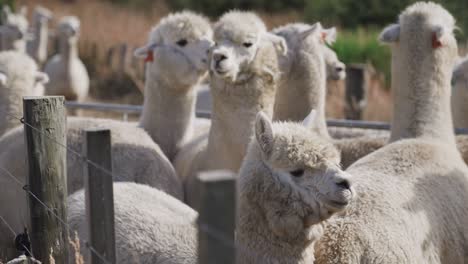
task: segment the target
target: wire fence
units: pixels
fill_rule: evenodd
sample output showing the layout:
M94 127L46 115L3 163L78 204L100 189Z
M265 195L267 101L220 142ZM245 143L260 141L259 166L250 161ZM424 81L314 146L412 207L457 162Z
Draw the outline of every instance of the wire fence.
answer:
M114 173L90 160L85 156L81 154L77 151L63 144L43 131L24 121L24 118L15 116L8 113L2 112L6 115L24 125L39 133L52 142L65 149L69 153L79 158L80 161L89 165L101 171L114 179L116 177ZM12 181L16 183L19 189L17 190L23 190L28 195L35 199L38 203L64 226L65 226L70 235L76 232L70 226L65 220L61 218L49 207L33 193L30 190L28 185L23 182L11 172L0 166L0 172L9 177ZM234 242L225 234L217 229L201 223L198 230L207 234L221 243L234 249L237 248ZM79 239L82 241L82 242L89 251L100 259L104 263L112 263L89 244L89 241ZM11 232L16 238L18 234L6 220L4 217L0 216L1 221ZM31 261L36 261L31 251L22 245L26 252L32 257Z

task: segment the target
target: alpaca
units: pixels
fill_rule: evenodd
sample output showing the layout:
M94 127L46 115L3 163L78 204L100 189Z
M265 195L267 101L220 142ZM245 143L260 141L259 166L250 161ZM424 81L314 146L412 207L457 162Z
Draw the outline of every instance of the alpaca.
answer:
M196 88L207 71L208 59L206 54L212 45L212 30L209 22L206 18L194 13L184 11L164 18L150 33L148 44L134 51L137 57L147 57L147 63L143 113L140 120L140 124L160 147L170 160L173 160L180 147L198 135L208 131L209 124L208 120L196 119L195 114Z
M310 131L308 122L313 122L309 116L302 124L286 123L273 124L265 114L259 112L255 126L255 137L252 141L241 169L238 182L238 213L236 234L237 256L237 263L314 263L314 245L323 232L323 221L346 208L353 198L354 191L350 181L350 176L339 168L339 154L333 144L326 139Z
M355 195L349 175L339 169L339 155L333 145L309 131L301 124L285 123L273 124L265 114L259 113L256 119L255 132L256 136L249 145L248 153L240 171L238 201L238 222L236 230L237 263L311 263L306 261L313 259L313 243L323 233L322 221L345 209ZM145 186L132 183L114 183L115 229L116 235L117 263L197 263L197 239L196 212L181 202L155 189ZM83 241L88 240L84 192L80 190L68 198L68 220L72 230L77 230L82 244L81 249L86 261L90 258ZM265 192L257 192L260 188Z
M48 24L52 17L51 11L41 6L37 6L34 11L33 16L33 25L34 39L28 42L27 43L27 52L30 56L34 58L39 65L43 65L47 59L48 38L49 38Z
M192 209L178 200L156 189L140 184L125 182L113 184L115 225L116 253L117 263L165 264L188 263L197 264L197 234L196 221L198 214ZM80 190L68 197L68 221L70 228L78 233L81 244L80 248L86 264L90 262L90 253L84 242L89 240L87 217L86 213L84 191ZM70 264L76 263L70 253Z
M314 131L327 138L331 139L326 123L325 114L326 92L326 70L327 66L326 59L329 55L325 43L332 43L336 38L336 31L334 28L328 29L323 29L320 23L310 25L300 24L289 24L273 30L274 33L285 38L288 45L289 54L282 64L284 73L281 80L276 96L274 118L285 121L289 120L298 121L304 118L310 109L317 109L317 120L313 127ZM340 150L343 162L342 165L345 168L360 158L383 146L386 142L385 133L382 132L383 136L374 135L373 137L334 140L335 145ZM332 128L331 131L343 131L343 129L338 129Z
M195 194L194 179L197 171L206 170L225 169L233 171L238 171L246 151L249 140L252 134L252 127L257 112L262 110L271 116L273 109L273 104L279 72L277 56L286 52L286 47L283 39L267 32L264 24L259 17L250 12L230 11L222 16L214 26L214 39L217 43L211 51L210 66L210 87L213 100L213 108L210 131L208 136L200 136L181 150L174 162L176 170L186 186L186 200L191 205Z
M13 13L8 6L4 6L2 12L2 16L3 24L0 28L0 50L13 50L25 53L26 49L26 42L29 37L28 30L28 22L26 17L27 9L24 7L19 10L18 13Z
M78 41L80 29L80 23L79 19L73 16L62 17L58 25L57 32L59 44L59 54L55 55L47 61L44 70L49 76L51 81L46 87L45 95L61 95L65 96L66 100L73 100L82 101L87 97L89 89L89 75L83 63L78 56Z
M11 115L18 117L18 116L22 116L23 111L22 102L22 96L29 96L42 95L44 89L43 84L47 82L48 78L46 74L39 72L36 63L29 57L23 53L16 51L4 51L0 53L0 136L10 129L11 129L18 125L18 121L13 119Z
M115 181L131 181L152 186L168 193L179 199L183 199L183 193L182 184L176 174L172 165L160 148L153 140L145 128L136 127L136 124L103 119L81 118L68 118L67 145L81 154L82 145L84 141L84 128L107 128L111 130L112 140L112 159ZM23 128L17 128L0 139L0 167L10 171L24 182L27 174L23 158L25 153ZM179 37L189 38L193 42L206 42L205 35L211 30L208 23L201 29L195 26L201 24L198 16L184 12L171 15L161 21L161 32L168 31L174 33L173 26L184 22L183 33ZM79 158L68 151L67 157L68 191L72 193L83 186L82 175L83 165ZM25 203L17 202L18 208L4 208L0 206L0 215L9 217L9 222L16 223L15 230L22 230L26 208ZM190 46L192 50L190 58L187 54L187 68L186 75L194 74L189 70L199 72L198 68L191 67L190 63L198 60L203 61L209 59L206 53L208 48L204 45L193 43L199 50L194 49L194 46ZM9 201L16 201L26 199L18 196L23 194L12 181L4 177L0 177L0 183L10 187L11 192L0 193L0 200ZM176 50L177 44L173 44L172 49L176 52L167 52L168 60L172 56L177 59L181 51ZM164 43L178 42L180 40L166 38ZM0 242L0 249L5 245ZM145 107L151 107L145 102Z
M440 5L429 2L419 2L409 6L400 14L398 23L385 28L380 37L382 41L391 44L392 54L392 88L394 92L394 120L391 133L391 143L354 163L346 172L352 175L357 195L355 200L348 207L343 215L328 221L323 235L316 245L316 263L465 263L468 252L468 170L456 148L450 109L450 81L453 64L457 55L457 44L452 32L455 26L453 17Z

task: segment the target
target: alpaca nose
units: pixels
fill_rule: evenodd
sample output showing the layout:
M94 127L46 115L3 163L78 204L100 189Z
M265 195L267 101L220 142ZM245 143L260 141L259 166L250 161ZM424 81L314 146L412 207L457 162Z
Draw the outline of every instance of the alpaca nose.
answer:
M226 57L228 56L223 55L225 54L219 53L214 53L213 55L213 59L218 63L228 58Z
M344 67L342 66L338 66L335 68L337 72L340 72L344 71Z
M349 180L345 179L342 179L336 183L337 186L341 188L349 190L351 188L351 184Z

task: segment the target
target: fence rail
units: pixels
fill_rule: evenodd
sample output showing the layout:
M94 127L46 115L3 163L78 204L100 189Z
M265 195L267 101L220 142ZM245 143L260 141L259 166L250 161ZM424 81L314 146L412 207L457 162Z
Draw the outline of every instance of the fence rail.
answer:
M141 114L143 107L138 105L126 105L122 104L102 103L80 103L71 101L67 101L65 104L67 108L74 109L82 109L122 113L124 114L125 121L128 114ZM390 124L385 122L368 121L354 120L332 119L327 119L327 125L333 127L356 128L366 129L381 130L390 130ZM201 111L197 110L196 116L200 118L211 118L211 113L206 111ZM468 134L468 128L456 128L455 131L456 134Z

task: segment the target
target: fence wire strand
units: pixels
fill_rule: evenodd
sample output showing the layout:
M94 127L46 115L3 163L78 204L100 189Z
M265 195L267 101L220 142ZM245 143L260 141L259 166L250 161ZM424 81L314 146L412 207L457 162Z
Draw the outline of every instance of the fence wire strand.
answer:
M3 113L16 120L17 120L26 126L46 137L52 141L56 144L64 148L68 152L76 156L83 162L85 162L90 165L108 175L115 178L113 173L105 168L88 159L88 158L67 146L63 144L56 139L45 133L39 129L28 123L23 119L25 118L20 118L8 113ZM19 185L20 185L23 190L37 201L49 212L62 224L66 227L69 232L74 233L74 230L50 208L33 193L30 191L28 186L23 183L9 171L1 167L0 166L0 170L4 171L5 173ZM202 224L199 226L199 230L209 235L219 241L226 246L230 247L234 249L239 249L238 245L236 246L234 242L225 234L218 230L214 229L207 225ZM94 254L105 263L111 263L94 248L90 245L88 241L83 240L84 245ZM16 234L13 229L11 229L15 234L16 237ZM247 251L251 251L248 248Z

